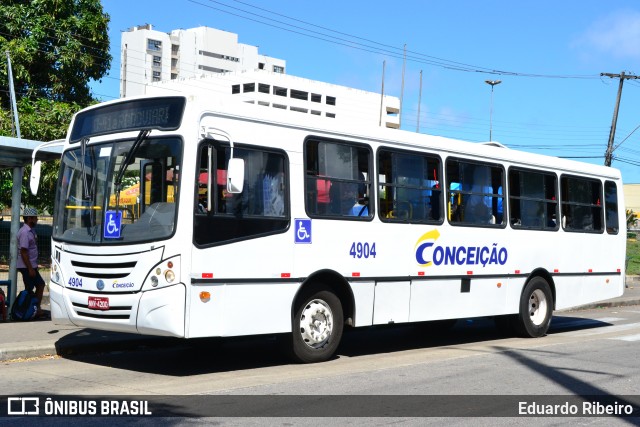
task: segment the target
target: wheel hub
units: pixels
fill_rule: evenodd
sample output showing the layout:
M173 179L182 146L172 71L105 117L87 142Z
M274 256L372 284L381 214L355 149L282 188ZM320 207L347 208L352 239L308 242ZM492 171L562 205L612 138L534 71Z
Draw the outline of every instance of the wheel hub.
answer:
M544 292L537 288L531 295L529 299L529 310L528 310L532 323L537 326L541 325L546 317L547 310L547 306L548 302L544 293Z
M316 299L309 302L302 312L300 319L300 333L304 342L310 347L315 348L322 348L327 342L332 333L334 324L333 315L330 308L326 302L321 300Z

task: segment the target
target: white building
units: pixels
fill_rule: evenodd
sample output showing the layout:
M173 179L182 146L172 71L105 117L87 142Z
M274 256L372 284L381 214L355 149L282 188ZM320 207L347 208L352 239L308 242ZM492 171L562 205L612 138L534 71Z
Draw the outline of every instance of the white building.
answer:
M305 114L324 117L331 120L349 121L350 123L367 126L379 126L391 128L399 128L400 98L380 94L303 78L266 70L255 69L244 71L230 72L190 78L183 78L152 83L146 86L145 94L198 94L205 92L235 97L240 101L271 108L286 110L292 114Z
M134 27L121 34L121 63L120 98L145 94L145 84L162 81L243 70L263 69L277 73L285 73L287 61L258 54L258 47L239 43L237 34L207 27L201 27L183 30L174 30L169 33L153 30L150 24Z

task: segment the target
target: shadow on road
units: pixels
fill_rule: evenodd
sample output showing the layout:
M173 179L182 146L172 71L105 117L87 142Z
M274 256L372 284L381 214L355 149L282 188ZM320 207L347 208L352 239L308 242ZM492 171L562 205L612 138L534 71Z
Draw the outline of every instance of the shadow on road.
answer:
M153 337L141 337L137 335L89 330L83 330L60 339L56 344L59 354L68 359L133 371L183 377L208 373L227 372L291 364L285 352L286 335L231 338L182 339ZM438 328L432 323L387 325L346 330L335 357L353 357L491 341L507 340L514 338L498 331L491 318L459 319L452 328ZM609 326L609 323L577 317L555 316L548 334ZM88 341L84 348L79 349L83 341Z

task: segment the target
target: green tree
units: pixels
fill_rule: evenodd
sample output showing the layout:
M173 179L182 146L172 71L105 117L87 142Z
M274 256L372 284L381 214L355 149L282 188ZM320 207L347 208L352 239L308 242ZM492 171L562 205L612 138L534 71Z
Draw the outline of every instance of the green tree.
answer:
M89 105L93 100L89 86L90 80L100 80L108 71L110 64L108 29L109 15L103 12L102 6L99 0L3 0L0 4L0 52L10 52L15 87L18 97L26 97L31 99L44 98L56 101L73 102L83 105ZM8 84L6 59L0 62L0 98L4 107L8 106Z
M110 64L108 29L109 17L103 10L99 0L1 0L0 5L0 96L0 135L7 136L15 135L10 105L7 61L4 52L10 52L11 62L22 138L43 141L47 141L64 138L73 114L81 108L96 103L90 92L89 84L90 80L100 80L108 71ZM32 196L28 191L29 167L25 170L22 189L22 203L51 211L59 162L43 163L41 190L39 196ZM10 206L12 182L11 170L0 170L0 210Z

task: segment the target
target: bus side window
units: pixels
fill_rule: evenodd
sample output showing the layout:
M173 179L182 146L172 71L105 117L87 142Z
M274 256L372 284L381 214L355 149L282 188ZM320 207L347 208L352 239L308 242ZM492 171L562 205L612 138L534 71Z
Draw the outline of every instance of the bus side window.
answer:
M590 232L602 233L604 230L603 224L602 185L601 181L594 179L570 176L561 176L561 201L563 217L562 219L564 228L569 231Z
M448 202L448 218L451 223L456 224L491 226L503 226L504 220L503 206L504 202L503 188L504 182L504 169L500 166L459 160L449 159L446 166L447 180L450 184Z
M385 149L380 150L378 156L380 217L385 221L394 222L424 223L428 222L437 223L442 222L442 201L443 193L440 186L441 162L438 157L424 153Z
M306 167L305 188L305 207L309 216L318 216L336 219L347 218L367 219L371 217L369 196L370 192L370 165L371 151L369 147L331 141L307 140L305 144L305 163Z
M619 230L618 207L617 187L615 182L611 181L605 181L605 202L606 224L606 229L609 234L617 234Z

